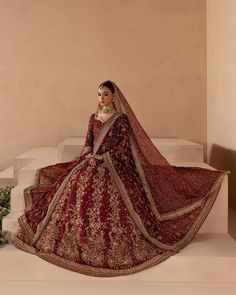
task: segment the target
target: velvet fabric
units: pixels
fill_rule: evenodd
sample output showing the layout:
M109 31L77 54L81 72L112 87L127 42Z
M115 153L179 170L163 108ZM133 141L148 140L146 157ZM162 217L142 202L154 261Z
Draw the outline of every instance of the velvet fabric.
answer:
M25 212L19 219L19 228L13 240L15 246L24 251L29 252L59 266L88 275L99 276L114 276L131 274L158 264L175 254L191 242L208 215L216 199L224 177L229 171L210 170L197 167L179 167L170 165L151 142L132 111L127 101L115 83L115 95L114 103L117 111L104 123L97 118L97 112L90 115L83 151L78 159L41 168L38 170L34 185L28 187L24 190L25 204ZM91 152L103 156L103 160L98 160L95 167L89 165L85 155Z

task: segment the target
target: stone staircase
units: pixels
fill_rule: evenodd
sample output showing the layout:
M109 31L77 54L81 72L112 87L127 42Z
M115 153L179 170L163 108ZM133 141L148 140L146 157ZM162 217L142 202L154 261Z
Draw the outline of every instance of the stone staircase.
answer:
M109 278L109 281L113 281L122 282L126 281L161 282L196 282L224 282L235 284L235 295L236 293L236 242L228 233L228 176L226 175L222 184L218 197L211 211L193 241L179 253L171 257L162 263L154 267L133 275ZM13 166L0 173L0 185L13 184L16 186L12 189L11 206L11 213L3 219L3 229L8 231L12 235L17 229L17 218L22 214L24 209L23 192L24 188L34 183L35 173L38 168L56 163L70 161L81 152L85 138L72 137L65 140L56 147L31 149L15 158ZM46 280L51 281L55 280L98 281L107 282L108 278L96 278L72 272L68 270L60 268L42 260L35 256L23 252L16 249L13 245L9 244L0 250L0 257L1 265L8 269L9 262L14 265L14 273L10 272L0 273L0 280ZM179 138L152 138L152 140L161 153L165 156L170 163L177 166L196 166L215 170L203 161L203 149L202 145ZM21 260L25 266L25 272L21 271ZM18 261L17 267L13 262Z

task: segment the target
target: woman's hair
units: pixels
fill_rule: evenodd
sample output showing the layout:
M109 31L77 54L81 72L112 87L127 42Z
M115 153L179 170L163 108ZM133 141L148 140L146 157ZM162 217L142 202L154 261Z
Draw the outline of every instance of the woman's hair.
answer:
M113 94L115 91L113 83L110 81L109 80L102 82L99 86L99 88L103 86L104 86L110 89Z

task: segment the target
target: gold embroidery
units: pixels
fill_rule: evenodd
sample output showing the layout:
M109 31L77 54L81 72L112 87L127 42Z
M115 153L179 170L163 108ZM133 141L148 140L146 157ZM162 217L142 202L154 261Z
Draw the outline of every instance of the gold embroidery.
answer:
M96 172L93 177L92 182L93 182L92 186L93 190L92 197L92 207L88 208L87 213L88 220L88 224L86 227L86 232L87 234L86 241L82 247L82 258L85 262L94 266L102 266L104 262L104 252L106 248L104 237L103 225L100 218L101 208L102 201L105 187L104 186L105 176L104 178L105 170L102 165L95 168ZM82 196L83 198L86 196Z
M192 205L186 206L185 208L177 210L164 214L161 215L158 210L152 196L150 189L143 171L138 159L137 152L134 143L134 141L131 136L131 147L132 153L135 163L137 169L144 188L146 193L147 199L148 199L151 206L151 208L158 221L169 220L167 219L175 218L182 215L190 212L201 206L206 202L206 198L211 194L211 191L213 191L215 186L213 186L210 192L203 198L199 201L196 202ZM217 183L216 181L216 187L219 183L219 179Z
M60 266L87 274L99 276L112 276L133 273L157 264L171 256L173 252L164 252L154 246L148 241L142 235L138 228L129 216L125 216L128 225L131 230L129 236L123 227L120 212L118 206L122 200L121 196L116 186L111 179L110 173L104 162L101 166L93 167L88 166L80 171L76 169L67 184L68 190L64 190L60 199L54 209L50 219L44 228L36 245L37 253L33 247L25 244L16 237L14 241L15 246L21 249L34 254ZM86 188L91 181L91 173L93 173L94 169L98 169L94 172L93 181L93 199L95 203L88 211L88 225L85 226L87 233L86 241L80 241L80 229L86 219L80 218L79 214L81 206L81 201L84 200L86 193ZM70 192L76 181L80 182L76 192L76 206L70 205L70 210L66 213L63 206L66 202L67 195L66 191ZM101 210L101 203L103 200L104 189L108 193L110 205L108 206L110 214L105 222L101 222L99 217ZM105 252L107 246L104 243L103 231L106 225L113 222L112 229L109 233L109 245L112 247L109 253ZM61 237L60 229L60 221L63 221L64 214L68 214L68 221ZM104 264L105 259L107 259L109 266L115 269L95 268ZM132 257L144 262L134 266ZM52 251L58 242L56 256ZM129 247L129 243L132 238L133 251ZM80 264L79 259L91 265Z
M133 219L145 237L150 241L157 246L161 247L163 249L169 250L173 250L176 248L173 246L164 244L158 241L149 235L145 227L144 226L142 221L140 217L135 211L130 200L127 192L124 185L117 172L114 166L111 158L109 152L105 152L107 153L103 154L104 160L108 167L113 177L113 179L116 183L116 184L119 189L121 196L122 196L127 208L128 208L131 215Z
M70 260L75 260L78 255L77 245L74 239L77 234L76 226L77 218L76 214L77 214L76 206L71 203L68 209L65 206L68 195L77 181L77 176L78 170L72 176L67 184L66 188L61 195L60 199L57 203L51 216L49 222L45 226L36 244L36 248L37 248L47 253L51 253L56 245L57 243L57 253L59 256L63 256ZM86 175L80 175L81 183L81 187L83 184L87 179ZM66 218L69 222L64 222ZM61 235L61 228L62 230L63 235ZM79 173L83 174L81 171Z
M118 117L122 115L121 113L115 113L111 120L107 120L103 127L101 129L94 143L93 153L96 154L101 144L107 133L110 129L111 127Z
M108 191L107 191L110 196L109 201L109 207L111 208L111 212L109 214L108 220L110 224L109 238L110 244L110 248L108 254L108 263L110 267L114 268L131 267L133 264L133 260L129 248L129 241L124 229L122 226L122 220L120 220L120 210L119 208L120 204L119 200L120 196L119 192L111 181L108 185Z
M103 155L105 163L106 163L113 177L113 179L116 183L122 197L133 219L145 237L155 245L163 249L177 251L177 252L187 244L195 235L204 221L214 203L221 185L224 175L220 176L214 185L211 190L207 195L205 202L204 207L201 211L195 222L187 233L184 238L177 242L173 245L169 245L162 243L151 236L149 234L144 226L142 221L139 215L135 211L130 200L127 192L124 185L117 172L114 166L111 158L109 152L108 152Z
M132 219L128 214L125 207L122 206L126 204L124 204L121 196L115 184L111 181L108 186L108 191L111 211L108 218L111 228L109 232L110 248L108 255L108 263L110 267L117 268L123 268L132 267L134 264L134 260L144 261L163 252L162 250L156 247L150 242L146 240ZM126 215L124 215L124 212L121 212L120 208L125 208ZM126 225L124 228L124 223L126 220Z
M77 170L84 165L84 164L86 160L83 160L83 161L73 168L71 172L67 175L61 184L49 206L48 209L46 216L38 225L37 231L34 237L33 242L34 243L36 243L40 236L43 230L49 221L56 205L57 205L61 197L65 193L68 188L67 189L67 184L68 184L71 177L74 173Z
M92 151L92 147L90 146L84 146L83 150L82 151L81 155L83 155Z

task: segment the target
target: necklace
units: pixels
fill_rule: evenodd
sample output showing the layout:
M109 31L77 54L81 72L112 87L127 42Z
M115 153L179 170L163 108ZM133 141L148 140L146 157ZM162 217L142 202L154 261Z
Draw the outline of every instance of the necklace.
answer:
M100 113L110 113L114 112L115 109L114 108L110 108L102 107L102 110L101 108Z

